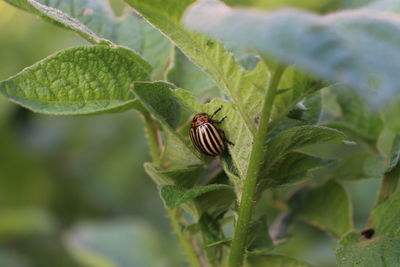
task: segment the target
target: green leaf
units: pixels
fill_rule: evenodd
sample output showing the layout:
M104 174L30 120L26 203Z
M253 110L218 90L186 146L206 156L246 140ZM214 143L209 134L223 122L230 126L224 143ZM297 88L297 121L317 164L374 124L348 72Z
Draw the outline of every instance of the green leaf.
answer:
M109 4L107 0L65 0L61 1L53 0L35 0L38 2L48 7L54 8L66 13L86 26L94 32L99 36L106 39L111 40L114 30L114 24L116 19Z
M390 158L389 169L388 168L389 172L399 161L400 157L400 135L396 135L393 141Z
M340 108L341 114L340 118L337 118L328 124L335 128L343 130L353 134L357 137L371 142L375 142L383 129L383 123L376 110L372 109L367 104L361 96L350 90L351 89L336 86L331 89L336 97L336 101Z
M223 249L222 246L226 240L226 239L220 225L219 225L218 221L213 218L206 213L201 216L197 225L201 233L201 234L205 248L206 254L210 262L215 265L219 265L219 259L222 258Z
M356 0L349 0L343 3L339 1L331 0L271 0L267 1L261 0L223 0L230 5L255 7L264 10L274 10L279 8L292 7L311 10L320 12L324 12L329 11L333 8L337 9L338 8L353 1L358 1Z
M273 138L267 145L266 150L268 151L267 155L266 164L266 169L288 153L294 150L297 150L304 147L312 145L328 143L339 143L343 141L345 137L344 134L337 130L325 127L319 126L300 126L298 127L294 127L280 133Z
M150 24L137 14L128 8L121 18L114 19L114 25L113 35L108 38L119 45L126 46L138 52L147 61L153 66L152 78L155 80L158 79L165 79L166 73L170 66L171 62L173 59L173 45L168 39L157 30L153 28Z
M164 261L163 256L167 253L171 253L171 245L163 244L163 239L158 232L147 223L136 219L123 219L100 223L91 223L81 224L76 226L67 232L64 240L67 248L71 254L78 262L84 266L99 266L103 267L122 266L162 266Z
M186 190L182 188L170 185L162 186L160 192L162 198L166 206L174 208L179 206L184 203L188 201L196 198L207 193L214 191L219 191L228 190L232 191L232 187L225 185L220 185L212 184L214 185L200 186L196 186L190 189Z
M297 118L297 119L310 121L310 113L316 117L311 119L315 122L318 121L321 108L320 99L320 95L314 93L323 87L322 83L301 72L293 67L286 69L284 76L279 84L281 88L288 88L288 89L277 95L274 101L272 113L271 122L273 126L280 122L283 118L295 108L298 103L301 103L303 107L303 113L308 115L308 118ZM308 100L304 98L309 97Z
M250 228L248 237L248 241L247 250L253 253L264 253L272 250L274 246L273 247L273 242L269 234L268 229L268 224L266 216L263 216L263 217L259 219L252 222Z
M395 133L395 134L400 135L400 121L397 119L400 115L400 97L398 96L394 98L394 99L391 104L387 106L385 110L383 110L381 116L383 120L386 127Z
M164 170L159 169L150 163L145 163L144 167L147 173L153 180L156 184L161 185L174 185L185 188L190 188L197 182L200 177L204 172L204 166L196 166L176 169Z
M171 39L183 52L192 61L209 74L221 90L232 98L242 118L248 127L254 134L255 130L255 125L254 120L260 113L263 91L257 88L265 88L268 78L268 72L266 67L263 63L258 64L254 70L250 71L244 70L224 48L220 43L210 39L187 31L180 23L183 12L194 0L171 0L167 1L153 0L125 0L129 4L153 25Z
M400 213L400 192L392 195L387 199L375 208L372 213L372 219L373 225L376 235L386 235L400 238L400 223L399 219Z
M224 235L218 222L206 213L200 217L198 224L198 227L202 232L203 237L205 245L208 246L211 244L214 244L226 239Z
M215 218L219 217L226 212L227 212L236 199L236 196L233 188L229 186L230 187L223 190L217 190L211 191L205 194L201 195L195 199L195 203L199 211L203 213L205 212L209 214L211 217Z
M74 31L91 43L96 44L110 44L109 41L98 36L91 30L76 19L61 11L54 8L49 7L35 0L4 0L7 2L17 7L41 17L45 20L63 28Z
M338 180L343 181L354 181L362 179L376 178L380 178L386 171L388 167L388 161L376 154L366 150L362 150L351 154L345 158L341 159L337 165L332 172L333 177Z
M273 165L265 178L267 183L261 187L268 187L268 188L282 185L286 185L301 182L308 178L308 171L318 168L320 168L332 162L330 161L319 158L296 152L293 152L286 155ZM261 178L261 183L263 183L263 178Z
M264 57L273 57L288 65L294 63L298 67L326 80L342 82L352 88L360 91L371 104L384 106L398 90L398 71L400 64L399 40L395 37L400 35L400 22L395 14L375 10L371 7L357 10L347 10L326 15L320 16L300 10L287 10L271 13L240 8L230 8L218 0L199 1L191 6L185 15L185 24L190 28L199 32L206 33L215 38L257 51Z
M264 255L255 255L250 254L246 258L244 266L247 267L262 267L266 266L271 267L311 267L311 265L283 255L270 254Z
M193 92L197 97L204 98L204 96L209 94L214 95L217 88L213 80L204 72L190 61L187 58L180 50L176 48L175 51L175 58L173 66L168 73L168 80L173 83L178 87Z
M138 56L131 51L121 47L91 46L93 47L78 47L65 50L57 53L39 62L7 80L0 82L0 93L12 101L35 112L60 115L73 115L92 114L104 112L114 112L118 110L125 110L137 105L129 87L133 81L141 81L149 79L150 66Z
M342 237L336 251L337 266L342 267L363 266L386 267L396 267L400 261L400 239L388 237L379 237L371 239L366 239L359 233L355 232L351 232Z
M289 201L290 208L294 214L313 225L338 237L352 229L352 208L350 199L346 191L342 185L333 180L331 180L322 185L312 188L303 188L294 194Z
M163 156L164 165L184 165L189 166L202 164L199 154L196 153L193 145L189 143L189 133L187 139L185 139L177 133L175 129L178 125L180 118L181 107L174 94L176 90L172 90L173 85L163 82L139 82L134 84L134 91L135 95L152 115L155 116L162 126L165 134L165 148Z
M270 126L270 131L268 135L268 139L269 139L275 136L279 133L290 128L299 126L308 125L313 125L319 122L320 120L322 109L322 100L320 91L310 95L298 102L293 107L293 103L287 105L293 108L282 110L283 113L277 116L271 121ZM284 93L286 93L286 92L292 89L284 90Z
M73 22L72 30L78 31L82 28L90 32L91 35L96 34L95 39L104 38L113 42L119 45L127 46L142 55L144 59L150 63L153 67L152 77L160 79L163 78L164 73L169 64L172 48L171 42L150 25L142 18L131 10L126 9L124 13L121 17L116 17L113 13L108 1L104 0L65 0L61 1L55 0L36 0L37 4L33 4L35 1L30 1L32 6L40 6L39 11L45 12L49 9L64 16L71 16L70 20ZM93 42L90 36L83 35L89 42ZM35 14L35 9L27 9ZM18 1L8 1L15 3ZM67 13L68 14L61 13L60 11ZM19 4L20 8L23 5Z
M174 92L180 103L190 110L193 114L202 113L212 114L216 109L222 106L222 110L216 115L216 119L228 116L219 127L224 130L227 138L236 145L227 145L233 162L242 178L246 173L251 150L252 141L252 137L251 133L246 126L241 117L234 107L234 105L221 100L215 99L207 104L200 104L191 93L177 88Z

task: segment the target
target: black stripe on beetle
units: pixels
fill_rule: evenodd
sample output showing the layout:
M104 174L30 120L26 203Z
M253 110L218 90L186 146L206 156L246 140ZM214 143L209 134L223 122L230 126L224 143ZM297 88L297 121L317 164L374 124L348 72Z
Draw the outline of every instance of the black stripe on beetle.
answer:
M199 152L209 156L216 156L220 154L224 151L225 147L225 143L235 145L225 138L224 131L216 127L216 124L222 123L226 117L225 117L218 121L212 118L221 110L222 106L210 116L206 113L202 113L196 114L193 118L191 125L190 131L190 135L192 142L196 148Z

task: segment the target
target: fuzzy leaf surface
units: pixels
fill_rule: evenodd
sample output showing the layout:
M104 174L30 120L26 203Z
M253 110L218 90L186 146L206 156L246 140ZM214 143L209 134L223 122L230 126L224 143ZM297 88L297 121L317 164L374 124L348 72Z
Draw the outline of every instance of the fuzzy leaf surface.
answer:
M299 10L289 9L273 12L264 12L255 10L239 8L231 8L217 0L203 0L191 6L185 15L185 23L189 28L222 40L226 42L231 42L257 51L267 58L272 57L288 64L294 64L320 78L330 81L342 82L354 89L359 90L371 104L384 106L394 93L398 92L398 69L400 69L400 53L399 47L400 23L397 14L376 10L373 6L352 10L346 10L322 16Z
M113 12L107 0L65 0L61 1L55 0L18 0L8 0L8 2L29 12L41 15L45 20L62 27L76 32L88 41L92 43L100 43L111 44L111 41L116 44L126 46L132 49L138 53L153 66L152 77L158 79L163 78L164 73L169 64L172 48L171 42L139 16L131 10L126 10L121 17L117 17Z
M130 89L130 84L134 81L145 81L150 79L149 74L151 67L141 58L125 48L119 47L93 46L91 47L76 47L59 52L41 61L10 78L0 83L0 93L12 101L33 111L47 114L68 115L94 114L104 112L114 112L118 110L124 110L138 105Z
M365 266L384 267L396 267L400 261L400 238L384 237L383 236L370 239L365 238L359 233L355 232L351 232L342 237L336 249L336 253L337 265L340 267Z

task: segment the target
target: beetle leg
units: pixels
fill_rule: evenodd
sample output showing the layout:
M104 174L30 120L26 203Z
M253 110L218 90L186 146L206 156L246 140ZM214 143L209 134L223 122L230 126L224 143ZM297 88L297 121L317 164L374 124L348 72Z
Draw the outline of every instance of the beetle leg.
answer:
M219 124L223 122L227 117L228 116L224 116L221 120L212 120L212 123Z
M210 117L211 121L212 119L222 108L222 106L221 106L215 111L214 112Z
M220 133L223 139L223 141L229 144L234 146L235 144L226 138L225 132L221 129L218 129L218 130Z

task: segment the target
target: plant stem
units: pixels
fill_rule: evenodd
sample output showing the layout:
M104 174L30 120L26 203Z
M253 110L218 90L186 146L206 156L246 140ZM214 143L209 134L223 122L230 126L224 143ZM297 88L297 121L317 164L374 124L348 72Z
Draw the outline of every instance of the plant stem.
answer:
M247 236L253 209L253 202L256 191L257 182L259 177L261 168L265 158L265 141L269 128L268 126L277 89L281 77L285 68L282 66L278 66L271 78L265 98L260 120L260 124L255 136L246 177L244 181L243 191L240 202L238 219L235 228L229 261L229 266L234 267L242 266L247 240Z
M398 184L400 176L400 160L393 168L393 169L386 173L382 179L381 186L378 195L376 206L383 202L385 200L396 191Z
M142 112L143 117L145 122L146 132L148 136L148 143L149 145L152 162L157 166L159 165L161 150L162 144L161 142L159 130L156 124L156 121L151 117L150 113L144 112Z
M201 265L196 254L193 249L191 244L186 238L182 232L178 221L176 217L176 211L168 208L167 209L168 216L170 220L174 231L187 258L190 265L190 266L195 267L200 267Z

